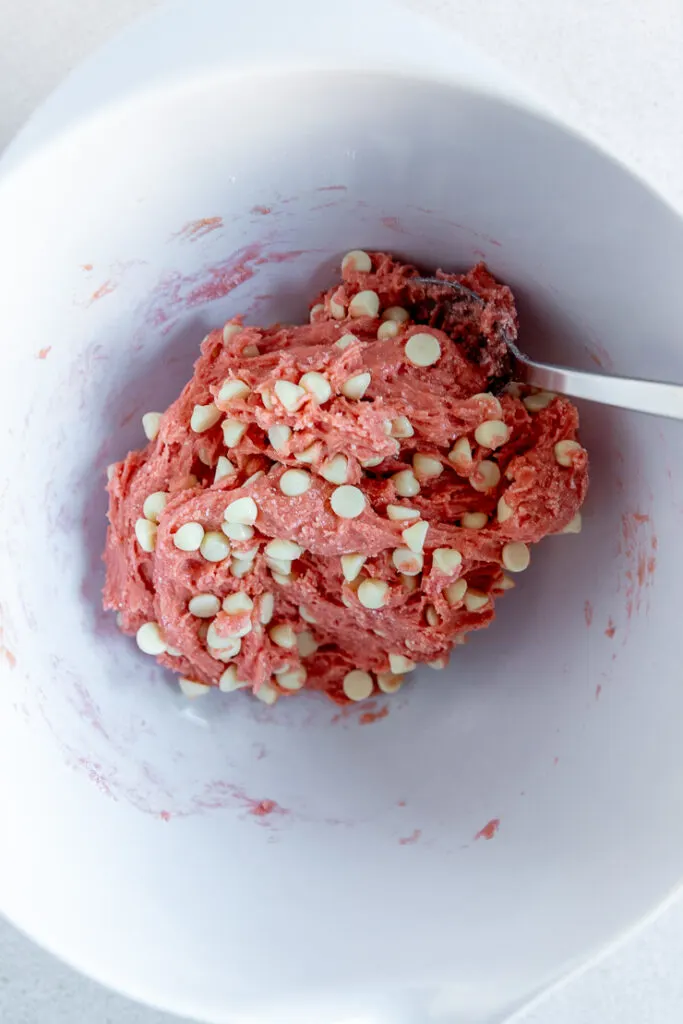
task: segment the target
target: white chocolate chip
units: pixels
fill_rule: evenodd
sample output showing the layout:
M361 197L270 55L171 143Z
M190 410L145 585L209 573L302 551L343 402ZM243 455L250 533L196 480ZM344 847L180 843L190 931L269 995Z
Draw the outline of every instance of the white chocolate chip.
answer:
M311 478L309 473L303 470L297 469L291 469L284 472L279 481L280 490L288 497L299 496L307 492L311 485Z
M371 374L368 372L364 372L347 379L341 387L342 394L349 399L356 400L360 400L364 395L371 382Z
M502 562L506 569L511 572L520 572L525 570L530 564L530 554L528 546L521 542L512 542L505 545L502 550Z
M414 365L420 367L425 367L430 366L437 362L441 356L441 347L437 338L431 334L422 332L411 335L406 344L404 349L407 359Z
M581 532L582 528L582 516L580 512L578 512L567 525L560 531L564 534L577 534Z
M205 533L200 545L200 552L207 561L214 562L218 562L222 561L230 555L230 546L228 541L222 532L213 531L209 531Z
M157 525L146 518L141 518L136 521L134 529L136 538L143 551L150 553L155 550L157 533Z
M318 372L312 371L303 374L299 381L299 385L307 392L313 396L318 404L323 404L329 400L332 395L332 389L329 381L326 376Z
M345 694L350 700L355 702L365 700L372 694L374 687L372 676L367 672L360 670L352 670L344 676L342 687Z
M107 481L110 482L113 478L116 471L116 463L110 463L106 468L106 473Z
M200 545L200 550L208 562L221 562L230 554L230 546L224 536L212 528L204 536Z
M298 385L286 380L277 380L274 386L274 390L277 397L283 406L290 412L297 411L305 399L307 394L306 390Z
M312 614L305 606L301 605L298 610L301 618L306 622L310 624L315 624L318 622Z
M510 428L501 420L487 420L477 426L474 432L474 436L477 443L481 446L492 450L497 449L506 444L510 437Z
M497 585L495 589L502 592L514 589L516 585L513 579L505 574L502 574L501 578Z
M349 553L341 556L341 562L342 572L345 580L350 583L357 578L367 558L365 555L358 553Z
M514 516L514 510L506 503L504 496L501 496L497 504L497 518L499 523L504 523Z
M346 270L362 273L369 273L372 269L372 262L368 253L362 250L352 250L343 257L341 264L342 273Z
M225 612L230 615L237 615L246 612L251 612L253 608L253 601L249 595L242 591L237 591L227 596L223 601L222 607Z
M268 558L267 560L268 566L272 574L276 575L287 576L291 575L292 565L290 560L277 559L273 558Z
M466 437L461 437L455 443L448 456L449 461L457 468L468 470L472 460L472 453L470 443Z
M225 657L233 657L241 650L241 638L236 633L232 633L223 635L216 631L215 623L212 621L208 628L206 636L206 641L208 646L216 650L228 652Z
M436 548L433 553L433 566L441 573L447 575L451 575L459 569L462 563L462 555L458 550L450 548Z
M379 688L383 693L390 694L397 692L405 681L403 675L392 673L394 672L384 672L377 675L377 683Z
M260 353L258 347L254 344L249 344L242 349L241 354L244 357L254 357L259 356Z
M145 623L139 627L136 633L136 642L140 650L147 655L157 656L166 652L166 644L160 627L157 622L151 621Z
M260 701L270 706L275 704L279 697L278 693L268 682L262 682L260 686L254 692L255 697Z
M234 556L231 562L230 569L231 575L236 578L242 578L252 572L254 567L253 559L242 559L236 556Z
M197 451L198 458L203 464L210 468L212 464L210 455L208 451L204 446L200 446Z
M329 482L335 484L340 485L346 483L348 472L348 460L346 456L341 454L337 454L331 459L325 461L322 465L319 472L322 477Z
M352 344L360 340L354 335L350 333L344 333L335 343L335 347L343 350L347 348Z
M495 488L499 482L501 477L500 469L496 463L489 460L483 460L478 463L470 477L470 485L476 490L480 492L484 492Z
M414 474L411 470L406 469L394 474L391 478L397 494L402 497L412 497L417 495L420 491L420 484Z
M425 541L428 530L428 522L419 521L408 527L402 531L402 537L407 546L412 552L419 553L423 551Z
M264 625L269 624L273 617L275 600L274 596L271 592L266 592L261 597L259 603L259 621Z
M148 440L153 441L158 436L162 414L158 412L147 412L142 417L142 425L144 433Z
M431 478L438 477L443 471L443 465L440 460L422 453L415 453L412 460L413 470L416 475L420 478Z
M230 661L240 653L242 642L241 637L231 636L219 637L213 629L213 623L207 628L206 641L209 655L214 659L225 663ZM203 625L207 626L206 621Z
M192 615L201 618L211 618L217 614L221 607L220 599L214 595L209 593L200 593L191 598L188 604L188 609Z
M242 332L244 328L240 324L229 322L225 324L223 331L223 342L228 343L233 338Z
M182 652L178 649L173 647L167 646L165 654L172 657L178 657L182 656Z
M258 553L259 549L259 540L250 548L234 552L235 557L245 560L253 560ZM250 530L253 537L253 528L249 527L244 527ZM250 538L242 538L246 540ZM234 525L240 525L239 523ZM227 532L225 536L228 536Z
M420 517L420 511L409 507L392 504L389 504L386 509L386 513L388 518L393 521L414 519Z
M261 400L264 406L268 411L272 411L274 404L270 391L268 389L264 389L261 393Z
M329 305L330 314L335 319L340 320L345 317L345 306L331 297Z
M468 589L465 594L464 601L467 611L472 612L477 612L483 610L489 603L489 599L487 595L479 591Z
M486 392L472 395L469 401L477 401L486 404L488 407L489 416L493 419L499 419L502 415L502 407L496 396Z
M408 548L398 548L393 551L392 556L392 561L397 571L406 576L416 576L423 570L423 557L421 553L417 553Z
M314 324L320 317L320 315L324 313L324 305L321 303L317 303L312 306L309 315L309 321Z
M267 557L274 559L282 559L291 561L299 557L303 553L304 549L296 543L287 539L272 539L266 546L264 550Z
M485 513L479 512L472 513L464 513L461 518L461 526L468 529L474 529L476 530L484 528L488 522L488 517Z
M375 467L379 465L385 461L385 456L381 455L379 456L373 457L365 460L361 460L361 466L364 468L371 468Z
M242 552L238 551L234 551L232 555L231 574L236 577L240 578L252 571L254 566L255 556L257 549L252 549Z
M389 319L381 323L377 333L377 339L380 341L389 340L397 336L400 330L399 324L394 321Z
M428 667L434 670L442 670L446 668L448 664L447 659L442 657L426 663Z
M285 689L293 691L300 690L305 684L307 676L307 672L306 668L302 666L295 667L297 668L276 673L276 680L278 685Z
M226 447L235 447L242 439L247 430L247 424L243 423L238 420L231 418L223 420L222 428L223 436Z
M214 478L214 483L216 483L223 479L233 475L236 471L234 466L226 456L222 455L218 457Z
M265 476L264 470L258 470L249 476L244 482L242 486L246 487L250 485L257 480Z
M212 402L205 405L195 404L191 417L190 425L192 430L197 433L202 433L209 429L217 423L223 414L213 402Z
M230 539L236 541L246 541L252 539L254 534L254 530L252 526L237 522L224 522L221 528L224 534ZM235 557L244 558L244 554L240 552L235 552Z
M247 688L251 685L248 681L239 679L236 666L230 664L219 678L218 686L220 691L225 692L233 692L237 690Z
M183 677L179 677L178 682L180 690L185 697L192 699L207 694L212 687L203 683Z
M224 640L228 638L240 640L251 632L253 627L250 617L241 612L239 615L235 615L233 622L223 620L223 626L227 628L228 632L220 640ZM221 644L212 643L212 646L217 647L224 646ZM218 634L212 634L212 640Z
M389 663L392 674L404 674L413 671L416 667L416 663L413 661L400 654L390 653L389 656Z
M440 621L439 617L434 606L430 604L425 607L425 615L428 625L434 627L439 625Z
M401 575L400 579L403 586L408 593L412 593L416 591L418 587L418 581L416 577L405 576Z
M407 438L414 435L414 429L409 419L405 416L400 416L391 420L391 435L395 438Z
M558 464L563 467L571 467L573 464L573 458L578 452L582 451L582 447L578 442L571 440L563 440L554 445L554 450L555 458Z
M332 493L330 498L330 502L332 509L337 516L341 518L350 519L356 518L362 514L365 508L366 501L363 492L357 487L350 485L343 485L336 488Z
M313 464L319 459L322 453L322 445L320 441L315 441L305 449L299 452L295 452L294 455L295 460L304 464Z
M296 635L291 625L287 624L279 624L272 627L269 631L269 636L274 644L285 649L295 649L297 642Z
M382 314L382 321L390 321L398 323L403 323L409 320L409 314L407 310L400 306L391 306L384 310Z
M224 514L224 518L227 523L235 523L253 526L256 521L258 513L258 508L255 501L250 497L242 497L229 503L226 507Z
M231 651L224 650L218 650L213 648L209 648L208 653L211 658L220 662L225 663L231 662L236 655ZM236 642L241 644L241 640L236 640Z
M358 293L351 299L348 309L349 314L352 318L365 317L370 317L375 318L378 316L380 303L379 297L375 291L369 290L363 290Z
M389 587L386 582L378 579L370 578L362 581L357 591L358 600L363 607L374 610L383 607L389 598Z
M537 393L530 395L523 399L523 403L527 410L532 413L538 412L549 406L556 396L554 393L541 391Z
M270 427L267 432L269 441L272 447L277 451L282 451L291 437L292 432L289 426L281 424L275 424Z
M160 515L167 504L169 496L167 492L162 491L158 491L150 494L145 500L143 507L144 517L156 524Z
M226 379L222 385L217 395L217 400L226 404L234 401L245 400L250 393L251 389L242 379L237 378L235 379Z
M449 605L454 606L462 602L466 594L468 587L465 579L460 579L450 584L444 589L443 593Z
M297 635L297 650L301 658L312 656L318 649L319 645L311 631L305 630Z
M176 548L183 551L189 552L199 550L201 544L204 537L204 529L201 524L194 522L188 522L181 526L176 532L173 537L173 541Z

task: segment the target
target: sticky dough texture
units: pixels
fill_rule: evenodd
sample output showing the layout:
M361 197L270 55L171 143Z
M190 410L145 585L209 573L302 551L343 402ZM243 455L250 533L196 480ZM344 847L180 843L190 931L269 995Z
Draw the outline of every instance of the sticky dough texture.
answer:
M314 300L310 323L297 326L243 327L239 320L206 336L191 380L161 418L157 436L111 470L104 607L118 611L121 630L134 635L144 623L157 622L167 649L157 660L188 680L216 686L229 663L262 699L292 693L273 673L305 667L305 688L320 690L339 703L349 702L342 681L354 669L370 673L373 679L391 670L390 653L417 663L447 659L455 641L490 624L503 582L503 548L514 541L529 545L570 525L585 498L588 480L586 451L579 446L561 466L554 451L557 442L577 439L578 413L570 402L557 396L533 414L513 394L484 395L492 386L497 392L509 373L506 352L495 327L502 316L516 321L512 294L480 264L464 275L440 275L461 282L484 298L485 305L459 299L444 309L444 290L414 283L418 271L382 253L369 253L373 269L360 273L349 260L339 284ZM258 510L252 539L230 540L231 554L221 562L208 561L200 551L181 551L172 539L181 526L192 521L220 534L227 505L244 495L253 498ZM198 593L224 597L245 591L254 602L236 658L219 661L207 646L207 624L220 636L234 621L221 610L214 620L192 615L187 605ZM386 511L392 504L416 509L427 526L420 575L400 576L392 556L407 545L401 533L416 521L391 519ZM319 474L334 454L348 456L347 483L362 490L366 506L356 518L339 518L330 501L337 485ZM326 376L333 396L321 405L308 392L295 412L285 408L275 393L278 380L296 383L311 370ZM146 498L160 491L169 495L159 512L154 550L144 551L135 533ZM416 452L440 462L440 475L419 478L420 492L405 498L397 492L395 474L412 470ZM288 573L274 574L263 549L272 537L293 541L303 549ZM432 366L415 367L406 356L406 342L417 333L429 333L439 341L440 356ZM476 444L476 427L489 420L503 420L510 438L493 452ZM369 578L387 583L386 604L374 610L363 606L357 596L360 583ZM382 311L399 306L410 313L395 337L378 340ZM310 472L309 490L293 498L283 493L279 481L288 468ZM379 296L379 316L348 316L350 300L367 289ZM269 631L284 623L307 636L301 651L276 645ZM200 434L189 427L196 405L218 405L221 419ZM476 466L482 459L499 467L500 481L485 492L472 486ZM447 588L461 578L486 601L449 603ZM458 551L463 562L447 575L437 569L433 552L441 547ZM371 380L360 400L341 393L346 380L367 372ZM358 577L345 581L340 556L354 553L366 556ZM223 417L248 425L236 446L225 448ZM227 379L244 381L250 390L224 403L217 396ZM272 621L261 624L258 599L267 592L275 597ZM489 521L481 530L461 526L462 516L474 512L486 513ZM274 425L290 427L291 435L274 450L267 433ZM214 483L218 456L228 456L235 471ZM466 437L473 458L448 459L456 442ZM230 569L245 552L252 557L251 570L239 578ZM503 523L495 515L500 496L509 510ZM312 464L294 458L313 446ZM347 333L355 338L343 347L336 344Z

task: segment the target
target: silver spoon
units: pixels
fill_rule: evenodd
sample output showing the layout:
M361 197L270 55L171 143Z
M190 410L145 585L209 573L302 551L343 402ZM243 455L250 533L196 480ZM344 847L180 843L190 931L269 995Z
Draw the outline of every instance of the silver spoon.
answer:
M511 356L513 380L547 391L555 392L563 395L648 414L683 420L683 385L630 378L571 369L537 362L530 359L519 350L515 339L516 331L511 323L500 323L500 331ZM410 280L417 283L453 288L480 304L485 304L485 300L464 285L435 278L425 278L417 277Z

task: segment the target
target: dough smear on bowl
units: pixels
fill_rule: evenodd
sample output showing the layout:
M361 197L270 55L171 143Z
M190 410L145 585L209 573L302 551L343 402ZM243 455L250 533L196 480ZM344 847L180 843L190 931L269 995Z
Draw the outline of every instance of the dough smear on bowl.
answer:
M578 413L570 401L545 393L525 395L510 386L507 353L495 326L502 317L516 319L512 293L480 264L464 275L440 274L478 293L483 304L456 293L444 309L444 289L415 282L419 271L383 253L356 251L343 258L341 283L316 298L307 325L254 328L234 320L206 336L191 380L168 410L143 416L147 445L110 468L104 608L116 610L121 630L135 635L140 648L177 674L187 696L248 688L266 704L305 688L322 691L339 704L362 700L377 692L394 692L417 663L443 668L453 647L493 621L495 603L530 561L530 546L550 534L577 532L588 482L587 455L577 439Z

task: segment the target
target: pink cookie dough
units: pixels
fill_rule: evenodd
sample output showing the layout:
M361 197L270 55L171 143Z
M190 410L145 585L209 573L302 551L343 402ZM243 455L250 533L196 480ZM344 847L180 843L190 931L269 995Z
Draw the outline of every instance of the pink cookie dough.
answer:
M166 412L142 418L149 443L110 468L104 606L117 612L121 630L136 635L140 648L179 676L186 695L248 688L267 704L302 689L322 691L340 705L399 688L406 673L421 662L444 668L454 647L493 620L495 604L529 562L529 547L550 534L580 531L580 509L588 486L587 453L577 441L578 415L572 403L556 395L527 393L510 384L506 350L495 328L502 317L516 321L513 295L480 264L464 275L439 274L442 279L461 282L485 300L479 303L415 281L419 271L383 253L357 251L343 259L341 283L315 299L308 324L256 328L235 319L206 336L191 380Z

